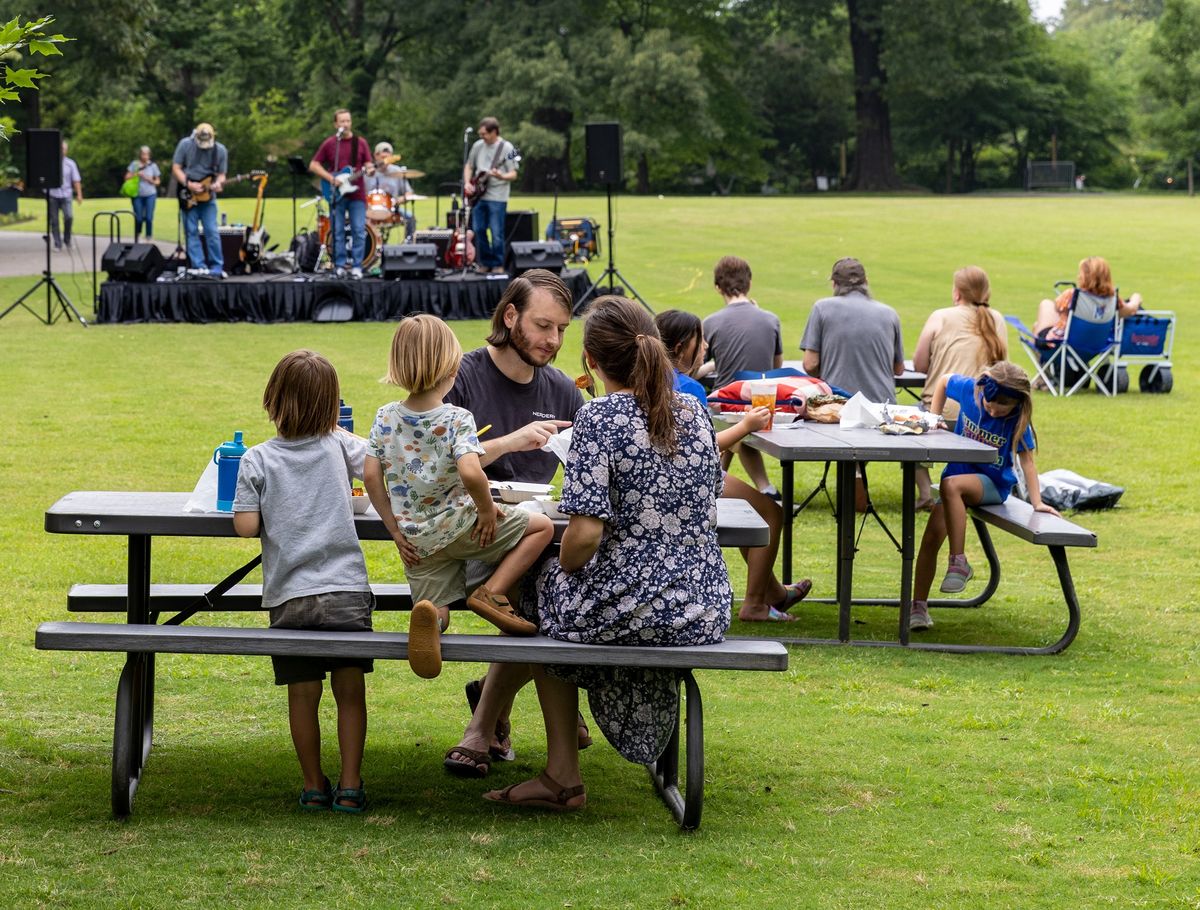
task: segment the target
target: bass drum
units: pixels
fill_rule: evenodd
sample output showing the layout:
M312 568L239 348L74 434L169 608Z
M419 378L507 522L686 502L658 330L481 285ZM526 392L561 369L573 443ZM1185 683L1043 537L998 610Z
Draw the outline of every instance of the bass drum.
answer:
M366 225L364 255L362 260L359 264L361 268L366 269L375 265L378 260L382 246L380 229L374 224L369 221ZM329 243L331 231L331 219L325 215L318 215L318 238L323 246ZM348 260L351 254L352 246L352 237L348 222L345 222L343 240ZM326 267L332 269L332 255L330 255Z

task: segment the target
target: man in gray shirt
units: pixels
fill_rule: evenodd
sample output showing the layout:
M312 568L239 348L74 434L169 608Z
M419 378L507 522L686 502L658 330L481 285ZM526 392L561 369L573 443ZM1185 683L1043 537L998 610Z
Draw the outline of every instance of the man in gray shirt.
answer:
M706 318L703 323L703 334L715 366L716 388L720 388L732 381L735 373L745 370L763 372L779 368L782 364L781 322L775 314L761 308L749 297L752 275L748 262L736 256L725 256L714 266L714 285L726 304L722 309ZM737 450L740 461L749 478L758 490L776 499L780 496L767 477L761 453L747 446L738 445ZM722 453L722 465L727 468L732 459L731 452Z
M805 371L851 394L861 392L869 401L895 403L895 378L904 372L904 359L899 316L893 308L871 298L864 268L857 259L845 258L835 263L830 277L835 296L818 300L811 311L800 345L804 352L803 363Z
M512 144L501 137L499 121L493 117L484 117L480 122L478 130L479 139L472 146L463 170L464 192L472 205L471 221L477 252L476 271L504 274L504 247L505 219L511 184L517 177L518 156Z

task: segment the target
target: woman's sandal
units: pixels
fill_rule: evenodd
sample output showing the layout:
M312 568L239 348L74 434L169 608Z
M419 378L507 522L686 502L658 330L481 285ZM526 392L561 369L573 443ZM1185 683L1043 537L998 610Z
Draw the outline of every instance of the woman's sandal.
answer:
M528 797L521 799L512 799L512 791L523 783L513 784L501 790L488 791L482 795L485 800L512 806L542 808L557 812L578 811L586 806L586 792L583 784L568 788L561 785L543 771L536 779L551 795L550 799L538 797ZM580 801L574 804L570 801L581 797Z
M322 811L331 808L334 796L334 792L330 781L326 776L323 789L303 789L298 800L301 808L307 811Z
M581 751L587 748L593 744L593 739L582 713L578 712L577 730L578 744L578 749Z
M538 626L516 614L509 599L504 595L493 592L482 584L467 598L467 605L474 612L508 634L518 636L532 636L538 633Z
M455 746L447 752L443 762L444 768L450 773L456 776L466 778L485 778L489 772L492 758L489 751L480 751L461 746ZM453 758L456 754L461 758Z
M355 814L362 813L366 806L365 782L360 780L358 788L338 787L333 791L331 809L335 811Z
M785 596L782 600L772 605L775 610L785 613L802 600L812 591L812 580L806 578L792 584L784 586Z

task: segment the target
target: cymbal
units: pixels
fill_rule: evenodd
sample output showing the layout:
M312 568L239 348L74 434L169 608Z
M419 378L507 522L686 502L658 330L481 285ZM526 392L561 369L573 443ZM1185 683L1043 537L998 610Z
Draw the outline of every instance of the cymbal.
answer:
M400 168L401 172L400 176L411 179L422 178L426 176L426 172L401 166Z

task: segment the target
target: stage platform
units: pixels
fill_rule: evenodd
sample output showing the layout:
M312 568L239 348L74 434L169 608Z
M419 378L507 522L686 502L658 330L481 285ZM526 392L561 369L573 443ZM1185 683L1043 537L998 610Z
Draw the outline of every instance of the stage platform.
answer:
M463 275L457 272L427 280L336 279L303 274L241 276L218 280L193 279L144 283L105 281L100 287L95 321L102 323L165 322L252 322L261 323L311 321L395 321L410 313L431 313L447 320L489 319L510 280L507 276ZM577 305L591 284L584 269L564 269L562 275Z

